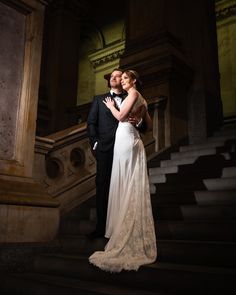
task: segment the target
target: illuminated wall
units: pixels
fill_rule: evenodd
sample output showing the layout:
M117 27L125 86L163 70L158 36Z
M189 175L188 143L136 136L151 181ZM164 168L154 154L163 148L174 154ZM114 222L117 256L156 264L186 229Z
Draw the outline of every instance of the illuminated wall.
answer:
M91 25L84 28L81 40L80 52L79 73L77 105L82 105L91 101L94 95L104 93L108 90L107 83L103 75L109 74L114 68L118 67L119 63L120 57L124 50L124 20L117 20L111 24L98 28Z
M236 0L217 0L216 3L217 34L218 40L219 67L220 71L221 96L223 105L223 109L224 117L236 116L236 49L235 51L236 45Z

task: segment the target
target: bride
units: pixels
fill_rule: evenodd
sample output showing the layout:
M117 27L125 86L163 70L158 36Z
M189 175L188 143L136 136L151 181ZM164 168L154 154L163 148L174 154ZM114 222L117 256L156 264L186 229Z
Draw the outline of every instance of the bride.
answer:
M155 231L150 197L149 182L147 173L146 156L144 147L138 131L128 120L129 116L138 112L143 112L142 116L149 124L151 120L147 111L147 103L137 89L140 82L137 72L130 70L126 70L122 75L121 83L124 90L128 93L119 110L115 107L114 101L108 97L104 101L105 105L109 108L112 114L119 122L116 134L112 172L110 186L105 236L109 239L104 251L97 251L89 257L89 262L103 270L113 272L119 272L122 270L137 270L141 265L148 264L155 262L157 254Z

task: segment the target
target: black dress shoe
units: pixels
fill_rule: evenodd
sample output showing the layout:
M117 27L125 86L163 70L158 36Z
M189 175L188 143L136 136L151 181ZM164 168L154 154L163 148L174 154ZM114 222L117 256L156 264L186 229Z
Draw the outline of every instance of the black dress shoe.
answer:
M96 230L91 233L86 236L90 239L103 238L104 238L104 232L98 231Z

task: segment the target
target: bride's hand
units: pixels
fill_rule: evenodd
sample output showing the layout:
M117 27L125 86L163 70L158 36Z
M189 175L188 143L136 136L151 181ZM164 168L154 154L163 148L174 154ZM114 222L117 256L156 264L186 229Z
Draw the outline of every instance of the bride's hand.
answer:
M106 97L103 101L104 103L107 107L108 108L110 109L113 105L114 107L114 101L110 98L112 97Z

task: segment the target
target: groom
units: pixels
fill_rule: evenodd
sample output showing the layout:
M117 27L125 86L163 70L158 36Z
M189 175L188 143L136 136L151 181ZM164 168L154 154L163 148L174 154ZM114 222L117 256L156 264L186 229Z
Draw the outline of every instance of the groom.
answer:
M110 84L110 92L100 95L94 97L88 117L87 122L87 130L93 155L95 156L96 160L96 204L97 222L95 231L89 234L88 237L92 239L97 238L104 237L105 232L107 211L108 199L111 174L113 157L113 151L115 139L115 135L118 124L117 120L106 106L103 101L106 97L111 96L115 101L118 108L122 101L127 95L123 91L121 84L122 69L114 69L111 74L109 82ZM132 124L135 124L140 121L140 118L133 118Z

